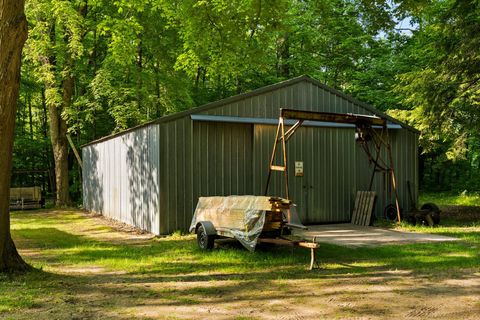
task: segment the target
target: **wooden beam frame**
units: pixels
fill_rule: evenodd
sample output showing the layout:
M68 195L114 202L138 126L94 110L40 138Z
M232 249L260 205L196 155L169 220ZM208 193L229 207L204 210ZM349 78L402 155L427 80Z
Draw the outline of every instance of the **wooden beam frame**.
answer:
M346 114L338 113L321 112L307 111L288 109L283 109L283 107L280 111L280 116L283 118L288 119L316 121L324 122L345 123L359 125L363 125L361 124L372 126L376 125L381 126L386 126L387 122L385 119L380 118L376 116L371 116L355 114L347 113Z
M368 190L372 190L373 178L379 167L384 169L382 171L390 175L395 196L398 224L401 221L396 178L394 170L392 153L387 128L387 120L379 117L348 113L344 114L340 113L319 112L299 110L280 108L280 115L271 157L268 168L268 175L264 194L267 195L272 171L282 171L284 174L284 184L285 192L284 197L289 200L288 170L286 146L286 142L290 139L300 126L306 121L313 121L354 124L359 131L365 131L371 134L374 141L376 154L374 160L374 167ZM282 144L282 155L283 161L282 165L274 165L277 146L280 141ZM389 165L380 158L381 150L382 145L386 148ZM285 132L285 119L291 119L298 121ZM385 139L374 130L373 126L380 126L382 131L387 133ZM385 163L385 168L378 165L380 160ZM364 151L370 156L368 148L363 146Z

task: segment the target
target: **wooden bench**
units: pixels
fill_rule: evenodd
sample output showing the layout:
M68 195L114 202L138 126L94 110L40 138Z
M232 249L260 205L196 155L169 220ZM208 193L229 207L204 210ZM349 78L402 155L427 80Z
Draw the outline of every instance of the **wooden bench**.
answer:
M40 208L44 207L44 201L41 194L41 188L37 186L33 187L10 188L10 210L19 210Z

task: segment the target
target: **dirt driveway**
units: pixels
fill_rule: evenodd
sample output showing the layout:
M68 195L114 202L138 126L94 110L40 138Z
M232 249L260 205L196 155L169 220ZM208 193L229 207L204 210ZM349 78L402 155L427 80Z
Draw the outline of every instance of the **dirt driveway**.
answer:
M384 245L393 244L403 244L437 242L446 242L457 241L457 238L427 233L401 231L375 227L354 225L354 224L345 223L343 224L336 224L314 225L308 226L308 230L297 231L295 234L308 240L315 238L317 242L351 247Z

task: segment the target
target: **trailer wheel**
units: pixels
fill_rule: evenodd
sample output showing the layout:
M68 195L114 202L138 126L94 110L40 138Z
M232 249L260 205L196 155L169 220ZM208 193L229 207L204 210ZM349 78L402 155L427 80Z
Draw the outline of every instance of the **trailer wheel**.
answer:
M214 245L214 236L212 235L208 235L203 225L200 225L197 230L197 242L200 249L205 250L209 250L213 249Z
M437 205L436 205L433 203L427 203L423 205L422 204L421 210L429 210L431 213L431 217L433 221L434 224L439 224L440 220L440 210Z

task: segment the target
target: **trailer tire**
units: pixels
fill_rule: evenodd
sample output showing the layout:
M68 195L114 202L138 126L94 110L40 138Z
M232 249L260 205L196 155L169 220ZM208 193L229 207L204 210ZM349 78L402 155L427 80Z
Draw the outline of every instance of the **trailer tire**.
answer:
M213 235L209 235L206 231L203 225L200 225L197 229L197 243L200 249L205 250L212 250L214 246L214 241L215 237Z

